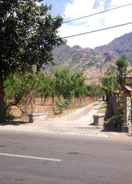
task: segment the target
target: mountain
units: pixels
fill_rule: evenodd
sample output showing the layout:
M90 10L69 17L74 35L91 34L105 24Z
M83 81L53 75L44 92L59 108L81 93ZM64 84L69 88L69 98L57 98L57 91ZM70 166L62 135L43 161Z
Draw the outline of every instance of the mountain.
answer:
M102 46L94 49L86 48L82 48L78 46L71 47L65 44L59 47L54 49L53 53L54 57L54 63L58 66L67 66L71 68L73 70L78 70L83 71L89 76L92 81L96 79L98 80L106 71L112 63L113 64L116 60L116 59L123 55L127 57L130 64L132 65L132 33L129 33L114 40L107 45Z
M69 47L68 45L63 45L57 48L53 51L54 59L55 64L60 65L69 66L73 69L84 70L91 67L91 66L100 65L101 62L103 61L102 54L99 53L94 50L89 48L85 48L85 49L80 47L80 46Z
M128 33L130 34L125 34L125 35L114 40L112 42L107 45L99 47L96 48L95 51L100 53L104 55L104 56L108 54L109 56L114 57L121 57L119 56L123 55L127 57L130 64L132 64L132 33Z

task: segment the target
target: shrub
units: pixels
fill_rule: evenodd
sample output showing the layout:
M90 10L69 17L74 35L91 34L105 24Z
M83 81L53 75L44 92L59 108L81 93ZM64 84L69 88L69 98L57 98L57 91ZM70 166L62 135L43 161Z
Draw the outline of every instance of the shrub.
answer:
M70 103L70 101L66 99L61 99L57 100L55 105L53 109L54 114L61 114L64 110L65 109L67 108Z

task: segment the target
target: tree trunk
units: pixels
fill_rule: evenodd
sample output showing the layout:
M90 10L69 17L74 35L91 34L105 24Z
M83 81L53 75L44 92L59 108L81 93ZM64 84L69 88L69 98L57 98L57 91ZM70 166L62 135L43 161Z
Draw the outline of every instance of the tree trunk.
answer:
M108 130L121 131L122 120L122 116L121 118L120 114L123 115L123 111L121 111L120 106L121 104L119 102L119 98L117 101L117 96L114 94L110 94L112 95L107 96L107 108L105 116L105 121L109 121L108 122L105 126L106 130Z
M106 99L107 105L107 109L105 117L105 121L106 120L110 118L114 115L116 114L116 109L117 111L116 106L116 96L113 94L109 95L107 95Z
M56 104L55 103L55 96L52 96L52 105Z
M4 81L0 80L0 122L3 122L5 120L6 114L6 104L4 100L4 95L5 97L4 92L3 82Z

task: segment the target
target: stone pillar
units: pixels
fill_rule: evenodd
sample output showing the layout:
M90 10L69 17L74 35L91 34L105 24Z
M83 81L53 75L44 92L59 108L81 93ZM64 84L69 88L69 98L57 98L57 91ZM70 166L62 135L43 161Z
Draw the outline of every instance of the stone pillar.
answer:
M130 97L129 109L128 122L128 135L131 136L132 136L132 97Z
M123 99L124 108L123 117L122 131L123 132L128 132L128 97L125 96Z

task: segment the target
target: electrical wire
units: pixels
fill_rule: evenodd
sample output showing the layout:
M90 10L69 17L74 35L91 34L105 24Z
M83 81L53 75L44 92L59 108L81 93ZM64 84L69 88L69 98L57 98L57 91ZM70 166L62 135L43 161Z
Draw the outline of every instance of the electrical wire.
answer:
M103 28L90 31L76 34L62 37L62 39L72 38L75 37L84 35L94 33L103 31L116 28L121 27L128 25L132 25L132 22L129 22L125 23L116 25Z
M132 3L128 3L130 4L126 4L116 7L115 7L108 9L95 13L89 15L76 18L69 20L68 20L65 21L64 19L63 24L65 24L77 21L83 19L98 15L102 14L115 10L123 8L130 6L132 6Z

